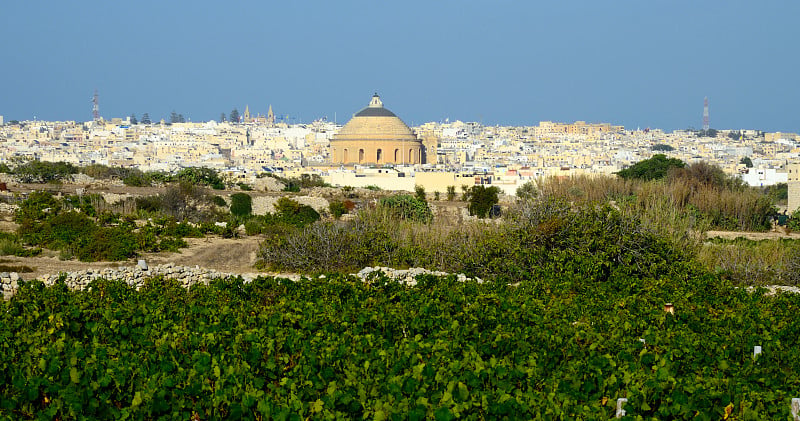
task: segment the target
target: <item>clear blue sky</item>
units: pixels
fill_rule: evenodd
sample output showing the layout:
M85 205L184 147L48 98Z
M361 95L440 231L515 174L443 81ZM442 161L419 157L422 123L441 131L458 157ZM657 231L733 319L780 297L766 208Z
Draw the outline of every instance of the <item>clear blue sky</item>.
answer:
M709 97L712 128L748 128L772 131L800 131L800 2L795 0L757 1L722 0L506 1L431 0L421 1L151 1L31 1L6 1L0 8L0 38L3 42L0 58L0 113L5 119L90 120L93 89L99 90L101 115L108 118L148 112L153 119L166 118L173 109L194 121L218 119L220 114L249 104L251 112L265 114L270 103L277 114L308 121L325 116L343 122L367 103L376 90L386 106L410 124L451 119L506 125L534 125L540 120L610 122L628 127L675 129L702 126L702 97Z

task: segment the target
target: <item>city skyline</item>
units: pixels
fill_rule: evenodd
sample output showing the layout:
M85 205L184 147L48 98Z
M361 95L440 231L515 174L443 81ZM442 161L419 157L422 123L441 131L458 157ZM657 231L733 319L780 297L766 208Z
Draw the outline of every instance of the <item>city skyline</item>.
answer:
M386 104L410 125L446 120L478 121L490 125L534 125L541 121L571 121L610 122L631 129L650 127L668 130L702 127L703 97L709 97L710 128L800 132L795 102L800 93L794 74L798 59L793 52L793 22L800 5L789 1L761 4L738 1L700 4L686 0L667 4L620 1L610 5L584 1L542 5L507 2L409 2L398 4L301 2L273 5L247 1L224 7L212 2L141 2L132 7L95 1L44 6L20 2L4 6L0 34L7 42L1 74L0 114L7 120L90 120L93 90L100 91L100 115L106 118L148 114L155 120L168 117L173 110L195 121L216 120L236 107L241 114L247 104L252 114L265 114L270 103L278 116L290 116L290 123L325 117L343 123L363 107L364 99L378 91Z

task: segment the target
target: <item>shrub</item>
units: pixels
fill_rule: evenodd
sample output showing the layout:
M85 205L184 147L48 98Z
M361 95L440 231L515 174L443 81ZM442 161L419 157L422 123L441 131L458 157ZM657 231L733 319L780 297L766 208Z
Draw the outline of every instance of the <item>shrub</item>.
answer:
M388 212L391 217L399 219L405 219L422 222L428 222L432 220L433 215L427 203L424 201L409 195L396 195L382 198L378 201L378 207Z
M218 195L215 195L211 197L211 202L215 205L221 207L227 207L227 203L224 198Z
M448 201L453 201L455 198L456 193L455 190L455 186L447 186L446 188L447 192L446 195Z
M163 204L161 196L145 196L141 197L135 197L135 203L137 210L139 210L151 213L159 212L162 208Z
M472 186L470 192L468 209L470 214L480 218L488 217L494 205L498 203L499 188L492 186L488 188L482 185Z
M137 244L136 236L130 230L125 227L112 227L110 228L100 228L96 230L89 236L81 239L74 251L74 255L81 261L115 261L124 260L136 256Z
M252 197L245 193L235 193L230 196L231 205L230 206L230 210L233 215L239 217L249 216L252 212Z
M73 174L79 173L77 167L69 163L63 162L48 162L33 160L19 165L14 169L13 174L17 176L21 183L42 183L59 182L69 177Z
M424 187L420 185L415 185L415 198L420 201L425 202L426 202L426 193Z
M311 207L306 205L303 205L291 199L284 197L282 197L275 203L276 215L283 223L300 227L310 224L320 219L319 213Z
M651 158L638 162L630 167L622 170L617 173L620 177L628 179L631 178L645 180L663 179L671 168L683 168L686 164L682 161L675 158L668 158L662 154L656 154Z
M334 218L339 219L342 215L347 213L348 211L347 207L345 206L343 202L339 201L331 201L329 204L329 209L331 214Z

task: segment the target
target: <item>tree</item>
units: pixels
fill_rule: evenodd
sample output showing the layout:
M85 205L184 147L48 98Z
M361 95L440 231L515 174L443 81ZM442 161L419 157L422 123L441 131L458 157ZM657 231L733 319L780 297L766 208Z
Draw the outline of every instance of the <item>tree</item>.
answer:
M221 113L219 121L221 123L226 122L226 116L224 112L222 113Z
M149 114L150 113L144 113L142 116L141 124L152 124Z
M740 140L742 137L742 133L739 131L731 131L728 133L728 137L734 140Z
M675 158L668 158L662 154L656 154L651 158L638 162L630 167L615 173L619 176L625 179L655 180L664 178L667 174L670 168L681 168L685 167L685 163L679 159Z
M233 123L238 123L239 121L239 114L238 109L235 108L231 111L229 121Z
M666 144L656 144L650 148L654 151L673 151L674 147L671 146Z
M138 122L138 121L135 115L135 114L132 113L129 120L130 120L130 124L134 125L139 123Z
M747 168L753 168L753 164L752 159L746 156L742 158L741 157L740 164L745 164Z
M179 115L173 110L170 115L169 122L173 124L175 123L179 123L180 121Z
M251 196L245 193L235 193L230 196L230 203L231 201L230 209L231 213L235 216L240 217L249 216L252 212L252 200Z
M482 219L489 215L493 208L499 201L498 195L500 192L499 188L495 186L486 187L482 185L476 185L470 189L468 210L470 214Z

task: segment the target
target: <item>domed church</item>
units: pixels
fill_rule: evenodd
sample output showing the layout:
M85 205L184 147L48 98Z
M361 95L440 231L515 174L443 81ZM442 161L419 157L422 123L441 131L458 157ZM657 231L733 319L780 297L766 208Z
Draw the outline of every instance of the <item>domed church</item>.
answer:
M376 93L372 98L368 106L356 113L331 140L331 162L336 165L369 164L381 165L386 164L423 164L423 144L405 123L388 109L384 108L381 99Z

